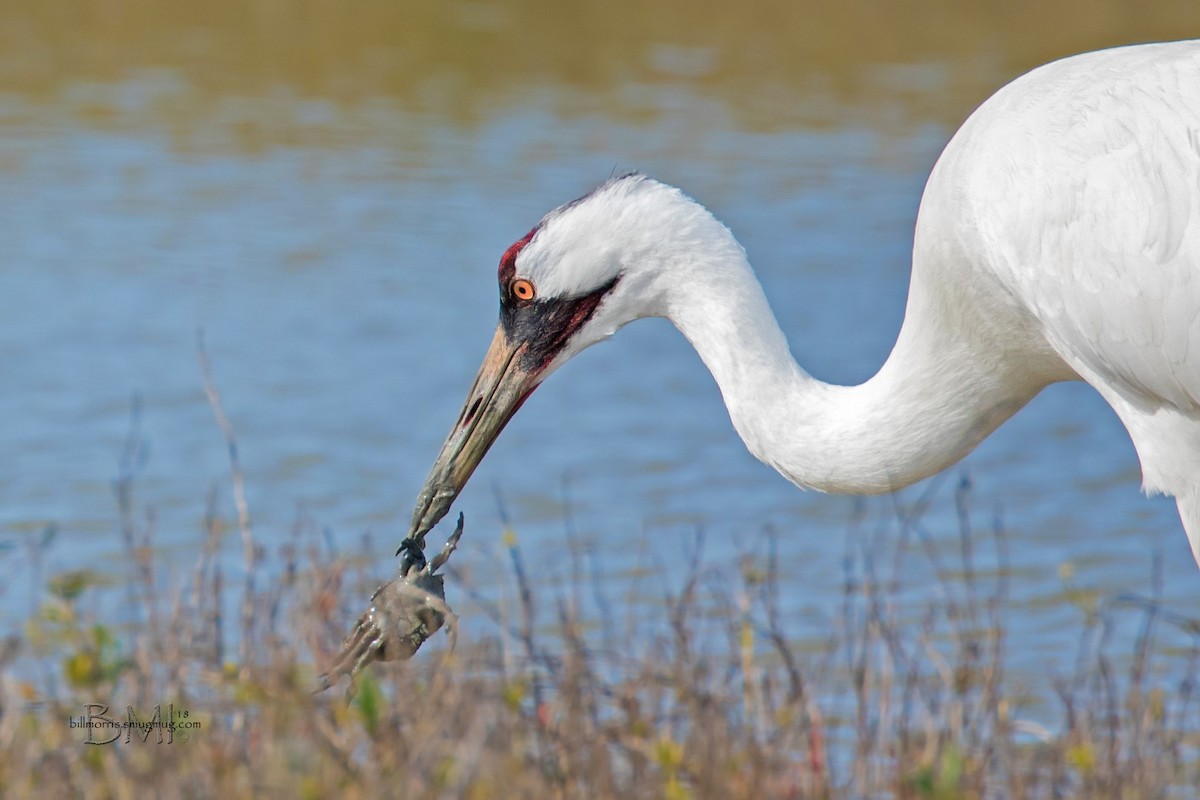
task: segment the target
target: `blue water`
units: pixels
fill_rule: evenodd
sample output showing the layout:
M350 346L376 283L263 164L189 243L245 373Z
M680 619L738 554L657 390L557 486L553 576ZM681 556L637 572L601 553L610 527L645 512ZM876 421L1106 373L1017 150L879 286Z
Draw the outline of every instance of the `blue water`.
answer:
M378 101L348 108L283 97L274 112L278 128L254 133L255 103L226 99L182 128L146 109L147 98L175 89L160 75L153 80L75 87L50 101L0 100L0 452L1 571L0 620L14 628L29 610L22 545L52 523L61 531L46 557L47 573L86 566L119 572L125 561L112 490L136 395L148 452L136 482L140 508L154 510L155 541L170 566L183 573L195 557L208 488L219 487L222 511L232 517L225 449L202 389L195 340L202 329L227 413L236 429L257 538L269 547L283 542L298 514L306 515L348 551L370 532L384 577L432 457L457 413L496 322L495 266L500 254L550 207L578 195L616 170L638 169L680 186L717 212L744 243L800 362L821 379L847 383L865 380L883 362L901 322L913 224L924 179L951 130L916 118L889 126L848 108L835 126L751 130L696 93L630 87L661 112L625 122L583 105L568 114L552 90L528 93L467 123ZM612 570L661 566L668 578L698 526L706 530L714 559L761 548L764 527L779 530L789 607L799 620L833 616L855 500L801 492L747 454L730 426L715 386L698 358L668 323L639 322L562 369L528 402L482 465L458 504L469 520L460 560L486 588L500 535L498 492L534 568L567 582L564 515ZM951 492L959 474L971 475L977 527L986 529L998 509L1009 535L1017 612L1010 616L1019 661L1035 669L1075 641L1078 611L1054 599L1063 588L1060 565L1072 564L1075 585L1147 593L1153 553L1163 555L1165 595L1178 609L1194 610L1200 579L1171 501L1141 497L1133 447L1110 409L1085 385L1054 386L982 445L938 490L926 525L949 557L958 547ZM123 111L97 119L81 110L99 100ZM886 518L891 499L870 500L866 513ZM989 538L982 537L977 558L995 563ZM230 537L226 556L236 570L240 546Z

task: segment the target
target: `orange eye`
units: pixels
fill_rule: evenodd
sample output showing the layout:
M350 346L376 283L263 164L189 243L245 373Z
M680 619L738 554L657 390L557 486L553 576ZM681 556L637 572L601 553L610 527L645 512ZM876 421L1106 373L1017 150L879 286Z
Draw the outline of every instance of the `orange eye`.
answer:
M510 288L512 293L515 298L522 301L530 301L534 299L535 295L535 289L533 285L529 280L523 279L517 279L512 282Z

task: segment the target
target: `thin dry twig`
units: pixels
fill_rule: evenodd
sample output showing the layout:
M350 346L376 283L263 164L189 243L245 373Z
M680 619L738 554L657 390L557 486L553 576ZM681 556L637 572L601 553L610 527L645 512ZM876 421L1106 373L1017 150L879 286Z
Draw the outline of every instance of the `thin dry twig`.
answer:
M246 583L242 607L242 631L240 652L243 665L248 663L253 619L254 574L255 570L256 552L248 503L246 499L244 473L240 463L238 446L234 429L224 410L220 394L212 377L211 364L204 343L202 330L197 332L197 357L205 393L217 423L224 437L228 454L234 499L242 541Z

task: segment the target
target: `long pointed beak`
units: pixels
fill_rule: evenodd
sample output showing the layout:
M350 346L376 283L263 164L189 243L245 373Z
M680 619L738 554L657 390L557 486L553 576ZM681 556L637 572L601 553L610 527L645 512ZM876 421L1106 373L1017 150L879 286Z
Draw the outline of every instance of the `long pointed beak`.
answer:
M522 342L508 343L502 325L498 327L458 419L445 442L418 497L411 524L409 538L422 542L424 536L446 513L500 432L539 383L537 374L523 367L521 356L528 346Z

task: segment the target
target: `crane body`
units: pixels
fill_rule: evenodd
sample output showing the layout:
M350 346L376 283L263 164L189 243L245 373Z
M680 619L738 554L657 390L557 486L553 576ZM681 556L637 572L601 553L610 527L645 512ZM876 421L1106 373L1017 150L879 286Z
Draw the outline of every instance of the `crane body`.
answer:
M501 321L477 379L418 499L410 536L418 542L447 510L505 423L544 379L570 357L640 317L668 317L693 345L719 385L733 424L751 452L799 486L846 494L893 491L954 464L1048 384L1083 379L1101 392L1128 430L1140 459L1145 491L1174 495L1194 553L1200 562L1200 41L1131 46L1079 55L1040 67L1008 84L979 107L955 134L932 170L918 213L906 314L895 347L877 374L859 386L834 386L815 379L797 365L739 242L711 213L679 190L637 173L613 178L582 198L553 210L503 255L499 269Z

